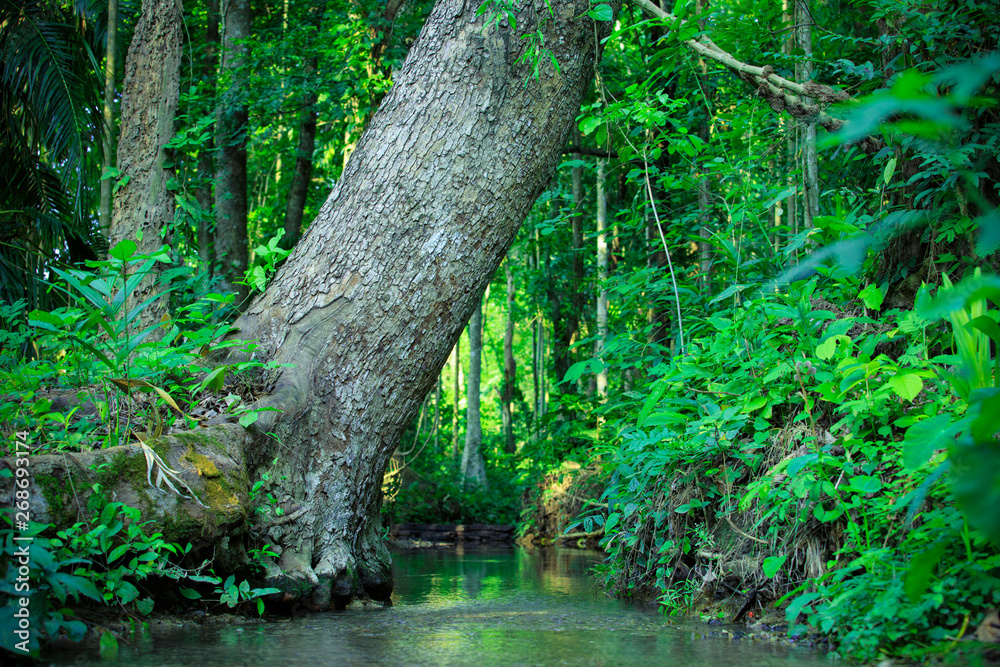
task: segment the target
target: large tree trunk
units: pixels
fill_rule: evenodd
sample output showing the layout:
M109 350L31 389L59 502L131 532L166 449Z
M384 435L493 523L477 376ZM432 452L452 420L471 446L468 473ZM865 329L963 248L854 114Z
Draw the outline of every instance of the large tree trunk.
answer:
M312 602L321 607L363 591L376 599L386 599L392 590L388 554L382 542L379 512L381 479L390 456L428 391L533 203L550 178L593 71L594 57L611 23L594 24L585 14L590 2L575 0L553 3L554 19L542 3L518 17L516 32L502 24L483 33L484 17L476 17L477 3L441 0L432 12L386 99L366 130L333 193L268 289L237 322L241 338L260 340L259 357L296 366L278 371L274 394L264 403L285 411L264 413L257 426L261 444L252 463L262 467L277 459L271 478L278 501L300 506L296 521L272 528L271 537L282 549L281 562L290 595L312 594ZM540 28L559 63L559 73L543 57L540 80L526 80L531 64L515 63L529 43L520 36Z
M247 46L238 42L250 36L250 0L230 0L222 3L223 53L220 74L228 80L228 85L220 97L217 110L215 140L218 150L214 199L216 219L215 253L223 280L223 290L236 294L236 305L242 311L245 307L249 292L247 286L236 283L243 278L248 265L247 202L247 154L246 141L248 110L243 83L239 74L241 65L248 54Z
M174 121L179 101L180 71L183 38L180 0L143 0L142 10L126 60L122 98L121 127L118 156L118 171L129 180L114 199L109 241L111 249L122 239L136 239L138 253L151 254L163 245L162 234L174 217L174 194L166 187L173 171L162 166L166 160L164 147L174 136ZM141 330L160 320L168 307L165 296L152 303L141 312L135 323L136 330ZM156 289L150 277L132 295L130 306L146 300Z
M482 435L480 405L480 391L482 348L482 302L474 309L469 323L470 359L467 389L466 437L461 466L462 483L473 482L479 485L485 490L487 486L485 466L482 450Z

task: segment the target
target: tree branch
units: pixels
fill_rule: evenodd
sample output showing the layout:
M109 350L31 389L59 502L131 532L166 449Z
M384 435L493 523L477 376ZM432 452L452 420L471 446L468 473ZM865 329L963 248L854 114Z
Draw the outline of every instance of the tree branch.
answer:
M757 91L777 113L783 111L796 118L817 124L832 132L839 130L847 121L831 116L823 110L822 105L850 100L851 96L844 92L812 81L798 83L778 76L770 65L759 67L738 60L715 44L709 37L702 35L694 39L683 40L684 44L705 59L721 64ZM645 12L655 17L671 22L678 27L684 27L687 22L661 9L650 0L632 0ZM882 142L872 137L867 137L859 142L859 147L866 152L873 152L881 148ZM816 103L806 102L804 98L814 98Z

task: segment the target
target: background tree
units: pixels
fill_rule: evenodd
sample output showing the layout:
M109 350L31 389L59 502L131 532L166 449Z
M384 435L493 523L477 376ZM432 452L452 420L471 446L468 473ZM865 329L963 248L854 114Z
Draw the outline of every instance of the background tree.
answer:
M482 432L480 406L482 355L482 330L483 326L482 301L473 310L468 326L469 336L469 372L467 378L467 390L466 435L461 464L461 476L466 483L471 482L486 488L487 484L485 465L482 450Z
M175 203L171 185L173 170L169 167L165 147L174 137L174 119L178 108L183 37L180 0L144 0L141 15L126 59L122 98L122 113L118 172L122 185L115 197L109 239L111 248L127 238L136 240L138 254L151 255L164 245L174 214ZM168 303L165 295L143 310L135 323L140 331L158 322L167 312ZM154 283L154 274L131 295L133 305L144 301L159 289ZM158 328L152 336L159 336L164 332Z
M115 138L115 98L117 78L117 62L118 0L108 0L108 19L104 67L105 75L103 106L103 114L104 130L102 143L105 173L107 177L107 168L116 163L114 152ZM112 179L102 177L100 196L100 226L103 234L108 235L111 227L112 201Z
M236 306L241 310L246 307L248 288L240 283L248 265L249 242L247 228L247 149L248 115L246 79L242 72L249 54L248 39L251 34L251 13L249 0L229 0L222 3L220 11L222 56L220 75L223 82L216 113L215 143L218 153L216 161L215 208L215 255L220 262L223 290L236 294Z

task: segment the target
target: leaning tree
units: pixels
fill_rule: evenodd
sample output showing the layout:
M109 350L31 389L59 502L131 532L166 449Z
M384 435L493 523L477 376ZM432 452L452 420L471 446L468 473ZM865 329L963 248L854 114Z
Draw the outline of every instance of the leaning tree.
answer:
M478 2L439 0L324 207L266 291L236 323L241 338L260 341L257 358L284 364L264 405L281 409L258 421L256 442L248 456L252 476L268 469L274 495L293 519L270 530L280 545L280 567L287 592L321 607L363 592L375 599L387 599L392 589L388 554L383 544L379 516L381 478L392 452L425 397L532 205L549 180L580 106L611 23L591 20L589 0L537 1L517 15L516 28L504 16L488 25L487 15L477 15Z

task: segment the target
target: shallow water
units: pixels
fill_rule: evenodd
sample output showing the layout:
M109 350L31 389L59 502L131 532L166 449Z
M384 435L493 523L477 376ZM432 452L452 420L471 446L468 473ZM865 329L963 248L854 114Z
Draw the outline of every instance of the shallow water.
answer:
M392 607L359 607L262 625L198 627L146 636L133 648L122 645L117 664L144 665L336 665L349 664L436 665L665 665L676 667L699 665L751 667L830 664L820 653L762 642L697 639L691 635L709 630L703 624L671 625L657 612L606 598L586 572L602 555L578 550L460 549L409 551L394 556L395 590ZM64 654L57 664L73 664L73 657ZM76 663L97 655L76 655Z

